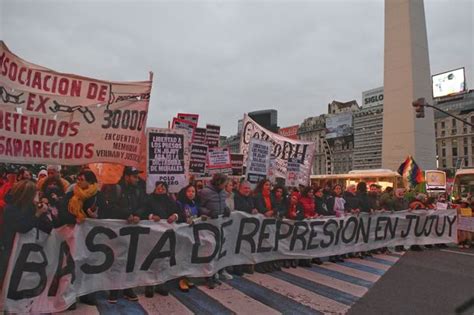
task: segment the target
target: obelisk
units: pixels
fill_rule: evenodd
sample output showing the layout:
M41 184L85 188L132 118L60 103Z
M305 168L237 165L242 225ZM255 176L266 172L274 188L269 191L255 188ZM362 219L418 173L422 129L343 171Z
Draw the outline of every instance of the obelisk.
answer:
M416 118L411 102L423 96L432 105L431 77L423 0L385 0L385 27L384 60L384 102L383 127L382 166L395 171L408 155L412 155L417 163L424 170L436 168L434 118L432 109L425 108L425 118Z

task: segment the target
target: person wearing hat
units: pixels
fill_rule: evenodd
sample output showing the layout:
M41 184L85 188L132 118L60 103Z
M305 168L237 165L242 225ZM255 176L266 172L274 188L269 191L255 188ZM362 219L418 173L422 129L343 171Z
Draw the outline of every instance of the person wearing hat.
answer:
M125 220L130 224L138 224L144 213L146 198L146 193L138 184L140 171L134 167L125 167L123 173L122 177L117 184L105 185L101 188L106 202L106 206L103 212L103 219L120 219ZM132 288L129 288L122 291L125 298L131 301L138 301L138 297ZM111 290L107 301L112 304L117 304L118 298L119 290Z
M41 194L44 194L46 189L52 189L53 187L61 190L63 196L66 192L70 184L67 180L63 179L60 174L61 166L57 165L48 165L47 170L47 177L43 178L42 180L38 180L37 184L37 188Z
M48 176L48 174L47 170L43 169L41 170L40 171L37 176L37 179L38 181L43 180Z

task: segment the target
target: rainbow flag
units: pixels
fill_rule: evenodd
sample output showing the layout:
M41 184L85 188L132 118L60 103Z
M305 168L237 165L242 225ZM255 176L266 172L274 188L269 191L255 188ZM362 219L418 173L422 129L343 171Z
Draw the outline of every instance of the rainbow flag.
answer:
M405 161L401 164L398 170L398 173L405 178L406 178L409 183L410 183L411 187L414 187L423 182L424 182L424 178L423 173L421 169L416 163L412 156L408 156Z

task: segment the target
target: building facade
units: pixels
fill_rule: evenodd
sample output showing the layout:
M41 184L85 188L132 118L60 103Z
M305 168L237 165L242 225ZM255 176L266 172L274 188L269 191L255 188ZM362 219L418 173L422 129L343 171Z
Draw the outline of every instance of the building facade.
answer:
M362 100L363 106L359 111L355 112L353 117L354 131L354 142L353 165L353 170L379 169L382 168L382 155L383 109L383 87L362 92Z
M469 126L439 111L435 111L435 121L436 147L438 168L452 174L454 173L456 169L474 167L474 127ZM446 97L435 100L434 105L474 125L474 89L467 93Z
M353 169L354 134L353 127L353 114L359 110L359 107L356 100L353 100L348 102L342 102L334 101L328 105L328 114L326 117L326 129L325 140L329 149L329 156L331 160L329 164L331 165L330 174L340 174L347 173Z
M312 174L317 175L327 174L331 173L331 160L329 154L330 154L328 146L325 140L325 114L319 116L306 118L300 126L297 132L298 139L306 141L315 142L316 144L315 152L313 161Z
M277 110L271 109L267 109L269 110L262 110L250 112L248 114L250 118L251 118L261 126L268 130L269 130L275 133L278 133L278 114Z

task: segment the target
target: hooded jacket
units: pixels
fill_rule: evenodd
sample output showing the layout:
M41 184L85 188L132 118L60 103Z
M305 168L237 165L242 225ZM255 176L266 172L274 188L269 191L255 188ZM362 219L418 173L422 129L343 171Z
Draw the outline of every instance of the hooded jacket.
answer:
M225 200L226 202L227 195L224 189L219 191L215 186L209 184L201 190L199 195L200 199L200 215L204 215L208 216L212 218L216 218L220 215L225 214L231 210L226 206Z

